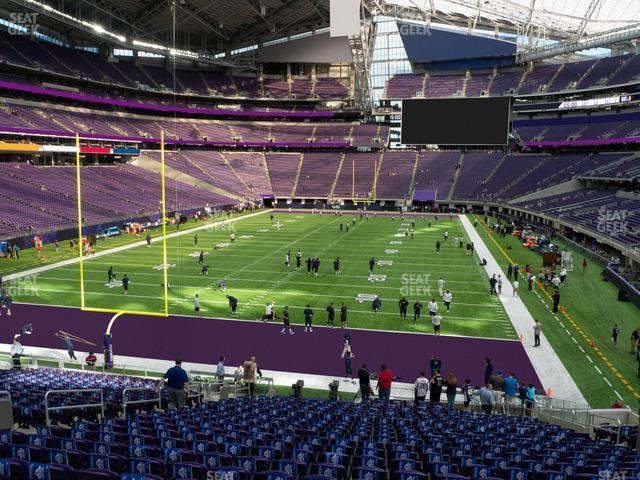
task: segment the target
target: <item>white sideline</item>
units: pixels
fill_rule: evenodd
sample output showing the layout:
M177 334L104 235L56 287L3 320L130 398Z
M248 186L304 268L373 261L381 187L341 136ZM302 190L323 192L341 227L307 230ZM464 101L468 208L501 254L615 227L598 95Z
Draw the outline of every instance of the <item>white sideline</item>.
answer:
M469 220L467 216L459 216L460 220L469 238L473 242L479 258L487 259L487 264L485 268L488 278L495 274L501 275L503 280L503 292L499 297L511 322L519 336L523 335L523 345L528 356L546 391L550 388L553 397L584 404L588 404L578 387L560 359L544 335L545 323L550 323L551 319L540 319L542 324L541 341L541 347L533 347L534 341L533 329L534 319L520 298L513 296L511 282L507 280L506 275L478 233ZM529 295L525 281L521 281L520 295ZM490 285L487 281L487 293Z
M7 275L3 277L3 281L9 281L51 270L72 264L79 263L80 259L77 255L76 257L62 261L53 263L16 273ZM232 218L217 222L204 224L200 226L178 231L167 235L166 238L168 239L210 228L218 225L235 222L239 220L249 218L267 213L272 210L263 210L257 212ZM91 261L93 259L119 252L146 245L146 240L141 241L117 247L107 249L89 256L83 256L83 262Z

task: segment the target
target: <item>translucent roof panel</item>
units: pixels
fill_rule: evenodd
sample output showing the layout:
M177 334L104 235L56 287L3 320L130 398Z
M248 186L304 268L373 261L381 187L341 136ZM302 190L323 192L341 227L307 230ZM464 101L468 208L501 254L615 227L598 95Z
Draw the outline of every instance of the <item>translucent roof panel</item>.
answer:
M474 18L480 14L483 18L492 20L498 23L503 22L522 24L532 24L570 33L574 33L578 31L589 11L592 11L589 20L583 28L585 34L591 34L633 24L640 23L640 0L385 0L390 4L397 4L429 10L433 8L441 13Z

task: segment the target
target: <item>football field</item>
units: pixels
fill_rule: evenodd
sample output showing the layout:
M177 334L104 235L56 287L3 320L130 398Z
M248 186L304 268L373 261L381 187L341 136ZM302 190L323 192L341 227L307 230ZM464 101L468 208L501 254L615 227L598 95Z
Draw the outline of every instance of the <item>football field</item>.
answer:
M497 296L490 296L487 276L475 255L467 255L466 248L455 243L455 237L467 238L457 217L373 217L321 215L295 211L291 213L276 212L272 221L268 213L210 225L196 231L191 230L167 240L167 263L163 263L163 248L158 232L152 232L151 246L140 245L87 259L84 263L85 306L104 309L161 312L164 306L163 269L167 269L169 281L169 313L176 315L194 315L194 295L199 294L202 317L232 318L226 294L238 298L238 319L255 320L261 317L267 303L275 302L277 315L288 304L292 323L303 324L303 310L308 304L314 310L314 326L326 325L326 308L332 301L336 308L336 325L339 325L339 310L342 303L348 307L348 327L432 334L427 304L434 297L442 315L442 334L507 339L517 339L516 334ZM80 307L80 275L78 262L39 273L13 282L14 302ZM453 296L451 311L447 312L438 291L438 280L441 276ZM308 274L305 264L306 257L319 257L319 275ZM121 237L98 242L99 252L130 240ZM403 295L409 302L407 320L400 319L398 302ZM413 323L413 303L419 299L423 306L421 319ZM373 312L371 297L378 295L383 306L378 313ZM125 296L121 281L125 273L130 279L129 293ZM299 249L302 253L302 268L297 272L295 256ZM197 262L202 251L208 274L202 274L202 265ZM107 272L112 266L117 280L109 284ZM335 275L333 263L338 256L342 273ZM218 291L218 281L225 279L227 292ZM285 254L291 250L291 266L285 267ZM376 261L372 274L368 271L371 257ZM439 254L435 251L438 239L443 243ZM413 228L415 237L405 234Z

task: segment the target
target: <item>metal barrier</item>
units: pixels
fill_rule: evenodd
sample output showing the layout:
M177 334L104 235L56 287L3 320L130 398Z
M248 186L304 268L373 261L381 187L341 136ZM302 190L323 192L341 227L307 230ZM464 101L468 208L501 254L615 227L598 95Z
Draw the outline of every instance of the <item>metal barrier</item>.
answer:
M90 407L100 407L101 411L101 418L104 418L105 410L103 393L101 389L72 389L68 390L49 390L45 393L44 400L46 424L50 426L50 417L49 412L54 411L75 410ZM68 405L56 407L49 407L49 396L52 394L77 393L97 393L100 395L100 403L95 403L72 405Z
M123 390L122 397L122 402L123 414L126 416L127 405L144 404L157 403L160 410L161 406L161 389L154 387L128 387ZM140 400L127 400L127 394L134 391L152 391L157 394L157 398L151 398Z

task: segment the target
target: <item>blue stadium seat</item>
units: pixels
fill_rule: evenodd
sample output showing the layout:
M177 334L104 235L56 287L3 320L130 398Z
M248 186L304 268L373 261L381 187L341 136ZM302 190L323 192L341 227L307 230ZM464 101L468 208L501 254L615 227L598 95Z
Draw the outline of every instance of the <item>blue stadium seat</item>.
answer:
M354 480L386 480L387 475L385 470L381 468L363 467L357 467L353 469L351 478Z

